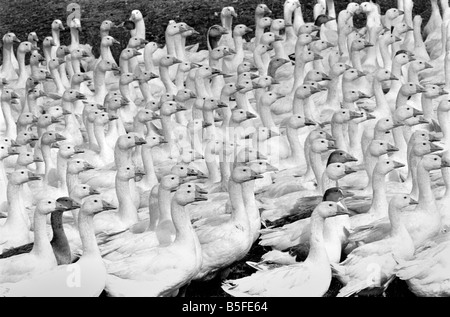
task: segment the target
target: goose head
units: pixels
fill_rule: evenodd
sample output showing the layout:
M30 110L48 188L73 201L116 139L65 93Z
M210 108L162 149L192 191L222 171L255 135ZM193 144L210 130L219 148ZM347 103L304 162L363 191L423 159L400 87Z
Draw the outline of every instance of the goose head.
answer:
M137 146L145 144L145 140L137 135L133 135L132 133L127 133L129 134L122 135L117 139L115 147L123 151L128 151Z
M417 130L415 131L414 131L410 138L410 140L417 141L415 140L424 141L428 141L433 142L442 140L440 138L433 134L428 131L424 130Z
M401 106L399 106L394 112L393 118L396 122L400 122L401 123L410 118L414 116L414 117L423 115L423 112L411 106L405 105Z
M21 131L17 133L16 142L21 145L24 145L29 144L40 139L38 137L35 133L28 131Z
M270 27L272 24L273 19L269 17L264 17L257 21L257 27L264 30L265 29L270 28Z
M260 56L267 52L274 50L272 46L260 43L260 44L257 45L254 51L254 56L255 54L259 56Z
M94 169L94 166L93 166L85 160L78 158L71 158L73 159L69 159L67 166L67 173L70 174L78 174L82 172Z
M238 36L242 37L247 34L254 31L252 29L248 27L244 24L239 24L235 26L233 30L233 36Z
M187 110L186 107L174 101L165 101L161 106L160 111L160 115L163 116L170 116L176 113L177 112Z
M355 170L350 167L349 167L343 163L330 163L332 164L327 164L326 171L327 177L333 180L338 180L349 174L356 172L356 170Z
M427 140L418 140L416 141L415 141L412 147L412 149L413 153L417 156L424 156L424 155L433 153L439 151L443 150L443 148Z
M56 123L60 123L61 121L57 118L48 114L44 114L40 116L39 115L37 122L37 127L42 129L46 129L47 128L52 124Z
M166 36L174 36L179 34L187 30L183 25L178 23L172 22L167 25L166 30L165 32Z
M246 93L254 89L260 88L258 84L249 79L244 79L243 76L241 80L240 81L238 77L238 82L236 86L238 88L238 92L242 94ZM245 74L244 72L243 74Z
M65 60L63 59L55 58L51 58L48 63L49 70L52 71L58 69L60 65L64 64L65 62Z
M270 32L264 32L260 40L262 44L269 45L276 41L280 41L284 39L280 36L275 34L276 33Z
M59 145L58 155L67 160L71 158L76 154L84 153L84 150L80 147L74 145L68 142L61 142Z
M92 123L95 125L93 126L104 126L110 122L111 121L119 119L117 115L99 112L100 113L94 114L94 119ZM89 112L88 117L92 114L90 113ZM96 111L91 112L93 113L98 112Z
M372 140L369 145L368 150L371 156L379 157L385 154L395 152L399 150L399 149L388 142L387 141L379 140Z
M121 52L120 57L120 59L124 60L128 60L132 58L143 54L136 49L134 48L126 48Z
M401 35L407 32L412 31L414 29L405 22L400 22L393 25L393 28L391 28L391 32L397 35Z
M215 48L223 35L228 34L228 30L224 27L216 24L210 27L207 32L207 41L208 47L210 50Z
M238 75L245 72L254 72L258 71L258 69L255 65L248 61L244 61L240 63L237 68L237 73Z
M22 152L20 152L17 158L16 165L25 168L29 165L35 162L34 157L32 152L24 151ZM0 157L1 159L1 154Z
M137 73L138 77L139 83L144 83L149 81L150 80L157 78L159 78L160 77L152 72L148 71L141 71L139 74L139 72Z
M158 50L158 49L162 48L162 45L155 42L150 42L145 45L145 50L152 54Z
M139 168L132 165L128 165L124 166L117 167L116 178L121 181L126 182L136 177L141 176L145 174L146 173L142 174Z
M423 156L419 163L426 171L430 172L430 171L439 169L442 167L447 167L447 162L445 161L443 165L442 162L443 164L441 157L437 155L433 154L428 154Z
M347 102L353 103L361 99L366 98L370 98L369 96L364 93L360 91L354 90L347 90L343 92L343 100Z
M62 100L66 102L74 102L78 100L85 100L87 99L85 95L76 90L72 89L67 89L63 94Z
M160 119L159 115L156 114L152 111L147 109L140 109L136 115L136 120L141 123L145 123L150 121Z
M404 11L400 10L396 8L389 8L385 13L385 18L386 18L391 21L395 20L395 19L404 14Z
M176 64L181 63L181 60L173 56L169 55L162 57L160 61L160 65L164 67L168 67Z
M151 130L151 131L147 137L145 138L146 144L142 145L145 147L152 148L164 143L168 142L163 139L165 138L157 134Z
M280 30L282 32L285 28L285 20L283 19L273 19L270 28L270 32L277 33L275 34L280 34Z
M256 129L255 133L252 134L252 137L256 137L256 140L259 142L265 141L273 137L278 136L279 136L279 133L269 128L265 127L261 127L257 129Z
M317 128L313 130L312 129L308 136L308 138L310 141L310 142L317 139L325 139L331 141L335 141L331 134L324 130L319 128Z
M225 103L217 99L211 98L204 98L203 103L203 109L207 111L213 111L222 108L228 107L229 106Z
M397 122L392 119L393 118L387 117L383 117L385 118L380 118L377 122L375 126L375 129L378 131L385 132L397 127L403 126L405 124L402 122Z
M97 64L96 69L98 71L104 72L111 71L119 71L120 69L118 65L114 63L107 60L102 60Z
M80 209L80 213L92 217L97 214L104 211L117 209L116 208L116 207L109 203L103 200L102 200L100 195L93 195L85 198L82 204Z
M278 170L279 169L275 167L268 163L268 162L260 160L254 160L256 161L249 162L248 161L247 166L251 168L252 170L258 174L262 174L270 172L277 172Z
M351 47L351 51L360 51L366 48L374 46L371 43L362 39L354 39L356 40L352 41Z
M19 43L21 42L14 33L10 32L9 32L5 34L2 39L3 43L3 44L5 47L9 47L13 45L14 42Z
M231 177L235 183L242 183L264 177L254 171L249 167L245 165L241 165L243 166L236 166L233 170L231 174Z
M320 30L320 27L316 26L314 23L308 22L310 23L306 23L300 26L298 30L298 37L300 37L300 35L309 35L312 33Z
M7 143L3 144L4 143L0 144L0 160L2 160L12 155L19 155L20 153L16 147L11 147L6 144Z
M26 169L19 169L14 171L13 171L9 174L7 174L9 182L14 185L21 185L26 183L30 181L39 180L42 178L38 175Z
M136 50L145 48L146 44L150 43L146 40L142 38L136 37L131 37L129 40L128 44L128 48L135 49L137 49ZM137 55L134 56L141 55L143 55L139 51Z
M29 112L22 112L24 113L20 114L17 120L17 125L20 126L28 127L30 125L37 123L38 118L36 116Z
M317 70L311 70L307 72L307 73L304 80L305 82L308 81L318 82L323 81L327 81L331 79L328 75L321 71Z
M161 188L167 191L174 191L178 189L179 187L184 181L182 178L175 174L170 174L166 175L161 178L160 185Z
M122 85L127 85L135 81L138 81L139 79L139 78L136 74L130 73L121 73L120 75L119 84Z
M439 103L437 109L437 110L442 112L446 112L450 111L450 98L443 98Z
M80 73L76 72L78 73L74 73L71 79L71 81L72 83L77 85L87 81L92 80L92 79L88 74L84 73Z
M32 42L33 50L39 50L39 49L36 44L38 41L39 43L39 37L38 37L36 32L30 32L29 34L28 32L27 41L29 41L31 44Z
M299 129L308 126L315 126L316 124L315 122L308 118L306 118L300 115L291 115L286 122L286 127L293 129Z
M328 201L339 202L348 197L354 196L354 194L339 187L329 187L324 193L322 199L322 201L326 202Z
M410 97L418 93L421 93L426 92L425 88L420 85L416 84L412 82L407 82L402 85L399 92L400 93L405 96L408 97Z
M32 51L30 57L30 65L35 66L39 66L39 64L45 61L45 58L37 51ZM59 50L59 47L58 48Z
M250 112L246 111L242 109L234 108L232 111L231 117L231 121L232 121L239 124L240 123L244 122L245 120L252 119L257 117L256 115Z
M375 78L380 82L391 80L399 80L397 77L392 74L389 70L383 68L379 68L375 73Z
M346 207L341 203L340 202L330 201L321 201L315 208L313 212L313 215L315 215L323 219L329 218L337 216L346 215L348 216L350 214Z
M28 41L23 41L25 42L21 42L18 47L17 50L18 53L25 54L30 53L35 47L32 43Z
M46 37L45 37L42 44L44 48L52 48L50 47L56 46L56 44L53 38L54 37L48 36Z
M411 62L409 67L413 69L415 73L417 73L423 70L433 68L433 66L424 60L417 59Z
M256 74L252 72L242 72L242 73L238 75L238 83L245 80L251 80L259 78L260 77ZM247 84L249 84L248 82Z
M48 132L44 132L41 137L41 144L47 145L51 145L53 143L66 140L66 138L60 134L56 132L52 131L46 131Z
M17 142L10 138L6 137L0 137L0 145L8 147L18 147L20 146Z
M236 52L227 47L222 45L223 46L218 46L211 50L210 53L210 58L214 60L218 60L227 56L232 55Z
M398 51L397 51L394 57L393 61L402 66L407 64L413 61L415 61L415 58L408 52L404 50L400 50Z
M229 6L225 7L223 7L221 11L221 17L226 18L230 18L234 17L237 18L237 15L234 8L235 7Z
M28 90L27 95L31 100L36 100L43 97L45 97L48 95L42 90L37 88L33 88L33 89Z
M62 204L60 198L56 199L58 200L50 199L43 199L38 202L36 206L36 212L37 212L42 215L48 215L52 213L57 211L61 212L70 210L66 207L66 204ZM80 207L77 203L70 199L70 198L66 197L65 199L69 199L78 206L76 208Z
M245 163L256 160L263 160L268 159L258 151L250 146L247 146L237 151L235 158L235 162L240 163Z
M337 148L333 141L327 140L323 138L318 138L311 141L310 146L311 151L315 153L324 153L330 150L337 150Z
M207 201L208 199L205 195L203 190L199 189L190 184L184 184L177 189L172 199L176 201L177 204L181 206L185 206L192 203L202 201ZM188 185L191 185L191 187L188 187Z
M273 85L280 84L280 82L271 76L265 75L267 76L260 76L258 79L257 84L263 88L265 88L269 87Z
M121 96L116 96L108 99L108 101L104 103L107 105L107 109L110 111L114 111L122 107L129 105L129 100ZM100 107L99 110L102 110ZM98 104L96 107L98 108ZM103 108L101 104L100 106Z
M196 64L189 62L181 62L178 67L178 69L179 71L184 73L188 72L192 69L198 67Z
M192 90L188 89L184 88L186 89L180 89L175 96L175 101L178 102L182 103L187 101L191 99L197 98L197 96Z
M389 212L391 215L394 211L398 212L402 212L404 210L410 210L405 208L412 205L417 205L418 201L414 200L410 195L404 194L397 194L393 196L389 202Z
M344 72L351 69L351 66L348 65L344 63L339 62L330 65L330 73L333 77L337 77L343 74L344 74Z
M349 70L344 71L343 78L346 81L353 81L361 77L366 76L366 74L365 73L353 68L347 69Z
M67 46L63 45L59 46L58 45L56 52L56 57L59 59L64 59L65 57L66 56L70 54L70 50Z
M153 110L151 111L156 111L160 109L160 106L158 102L154 101L149 101L145 104L145 108L148 109Z
M255 10L255 16L260 17L262 17L267 14L270 15L272 12L268 7L266 4L258 4Z
M110 47L115 44L119 44L121 43L114 38L115 37L109 36L103 36L101 40L101 46L104 47Z
M401 38L395 35L390 32L386 32L380 36L380 43L384 43L387 47L388 46L396 42L402 41L401 40Z
M423 87L425 90L425 92L423 92L423 96L427 97L425 98L433 99L438 97L444 95L448 94L448 91L447 91L443 88L437 85L430 84Z
M405 166L405 165L399 162L389 159L385 158L381 158L376 164L373 172L382 175L386 175L390 172L394 170Z
M69 111L65 110L60 106L52 106L46 110L46 114L50 114L49 115L59 119L60 118L64 115L70 114Z
M343 124L353 119L362 117L363 115L359 112L354 111L346 109L342 109L335 111L332 117L332 122L339 124Z
M335 150L328 156L327 165L335 163L340 163L355 162L358 160L357 159L348 153L342 150Z
M100 27L100 31L105 34L108 34L115 25L115 23L109 20L105 20L101 23Z
M276 93L276 92L267 90L263 93L260 100L260 103L262 107L269 107L276 101L284 97L284 95Z

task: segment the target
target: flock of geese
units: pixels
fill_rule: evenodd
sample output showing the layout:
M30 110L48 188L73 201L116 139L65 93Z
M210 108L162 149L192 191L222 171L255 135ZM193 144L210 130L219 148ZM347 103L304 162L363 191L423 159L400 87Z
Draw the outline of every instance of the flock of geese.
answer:
M100 25L100 57L94 56L90 43L79 43L82 24L80 5L70 3L66 23L54 19L45 38L33 32L20 41L13 32L2 37L0 145L0 296L110 296L184 296L190 283L221 279L223 291L235 297L299 296L324 296L334 277L343 285L337 296L382 295L394 279L402 279L417 296L450 296L450 98L450 8L447 0L431 0L432 16L424 26L420 15L413 16L413 0L403 0L383 13L375 2L349 3L344 11L336 12L333 0L318 0L314 7L314 21L305 21L299 0L285 0L283 17L274 18L265 3L254 8L255 29L239 23L234 7L224 7L220 15L221 23L211 26L205 36L208 49L199 49L199 44L186 45L187 38L198 32L184 22L169 21L165 33L165 45L147 41L145 23L141 11L133 10L128 20L120 24L107 20ZM268 250L258 262L246 261L255 273L236 279L229 279L230 266L244 259L256 244ZM129 42L116 61L110 49L119 42L108 34L116 27L130 32ZM355 28L352 18L363 13L368 18L365 27ZM70 28L71 43L60 43L60 31Z

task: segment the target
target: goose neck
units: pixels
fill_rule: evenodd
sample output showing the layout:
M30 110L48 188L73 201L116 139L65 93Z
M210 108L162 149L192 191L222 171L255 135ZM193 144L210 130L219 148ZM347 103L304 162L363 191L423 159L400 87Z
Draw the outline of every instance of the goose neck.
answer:
M242 224L246 223L248 226L248 218L245 207L242 191L242 186L234 181L230 176L228 190L229 188L230 201L232 208L232 212L231 217L233 221L238 222Z
M172 195L170 191L165 189L161 186L159 186L158 196L159 214L159 220L160 224L163 221L168 220L172 220L171 215L171 201Z
M148 188L151 188L158 183L158 181L156 173L153 162L152 150L151 147L145 146L144 146L141 153L142 155L142 159L146 175L145 175L143 180L146 184L150 184L152 185Z
M300 159L302 157L302 153L303 153L301 144L298 137L298 130L290 127L289 126L286 130L286 132L287 138L290 145L291 151L291 157L292 157L296 159Z
M388 203L386 195L386 188L385 175L374 171L372 175L372 180L373 196L371 210L376 214L383 214L388 208Z
M328 256L324 244L323 232L324 230L324 223L325 223L324 219L317 214L313 213L311 216L310 249L306 261L314 263L319 263L328 262Z
M35 211L34 216L34 245L32 251L32 253L39 255L49 254L53 256L53 250L50 243L47 233L47 219L46 215L42 215L39 211Z
M83 252L83 256L93 255L96 256L101 257L101 255L97 243L94 228L94 221L92 215L87 215L81 211L79 212L78 225L82 244Z
M137 211L135 206L131 194L130 183L129 179L125 181L120 179L116 175L116 193L118 200L118 214L121 220L126 223L134 223L138 221Z
M171 203L171 216L175 230L175 238L174 243L184 241L190 241L195 236L194 231L192 227L191 222L189 215L184 206L179 205L174 199Z
M58 187L66 193L68 194L68 190L66 176L67 164L68 164L66 159L64 158L58 153L57 158L57 165L58 183Z
M24 203L23 190L23 184L18 185L12 184L10 181L7 186L7 199L9 203L9 210L7 219L6 223L13 225L14 227L19 226L23 228L27 228L28 231L30 227L30 222L26 211Z
M450 148L450 128L448 111L440 111L438 108L437 113L437 118L443 134L443 139L445 150L449 150Z
M436 210L436 208L432 208L432 206L435 206L435 201L433 193L431 188L431 184L429 172L425 169L420 162L417 167L417 179L421 179L419 183L418 181L419 195L418 201L419 203L418 207L427 210Z

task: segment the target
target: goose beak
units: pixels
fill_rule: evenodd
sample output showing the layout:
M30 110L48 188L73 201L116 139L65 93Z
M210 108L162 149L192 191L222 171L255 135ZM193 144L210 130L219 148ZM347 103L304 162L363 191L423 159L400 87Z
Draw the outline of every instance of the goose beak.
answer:
M369 42L365 42L364 44L364 48L372 47L375 45Z
M370 113L366 113L366 120L369 120L376 119L376 116L375 116Z
M420 115L418 122L418 124L426 124L430 123L428 120L421 116Z
M423 86L417 85L416 86L416 93L422 93L426 92L426 90Z
M399 127L404 126L404 123L397 121L395 121L393 125L393 128L395 128Z
M306 118L304 119L305 123L304 122L305 126L315 126L316 124L312 119Z
M282 41L284 38L282 36L276 35L275 36L275 41Z
M429 141L432 142L436 142L441 140L441 138L436 135L433 134L429 134Z
M219 101L217 105L218 108L225 108L229 106L225 103L221 101Z
M134 137L135 143L135 145L139 146L140 145L146 144L147 143L145 139L144 139L140 137L136 136Z
M439 94L440 95L444 95L449 94L447 93L449 92L444 89L440 89Z
M197 191L195 193L195 199L194 199L196 202L201 201L206 201L209 199L204 195L202 194Z
M352 167L345 166L345 174L347 175L349 174L354 173L357 171L351 168Z
M7 152L8 154L8 156L15 155L19 155L20 153L17 148L18 147L10 147Z
M62 211L67 211L80 208L81 206L81 205L72 199L68 197L61 197L56 200L57 206L59 205L61 209L56 209Z
M118 119L118 116L117 116L113 114L109 114L108 117L109 121L113 121Z
M62 121L57 118L52 116L51 119L51 124L59 123Z
M190 99L197 98L197 94L192 91L189 92L189 97Z
M423 115L423 111L421 111L415 108L413 108L413 114L414 118L416 116Z
M388 143L387 146L387 152L394 152L399 151L399 149L391 144Z
M113 210L117 208L116 207L109 203L103 200L102 201L102 210L100 211L94 212L94 216L95 215L101 212L109 210Z
M268 159L265 155L261 154L258 150L257 155L257 159L260 160L266 160Z
M16 142L15 140L11 140L11 147L16 148L16 147L20 147L21 145Z
M264 88L258 83L256 83L252 82L252 89L257 89Z
M254 114L248 111L246 113L246 119L251 119L256 118L258 117Z
M450 167L450 161L446 159L442 159L441 164L441 168L443 168Z
M14 42L20 43L21 41L16 37L18 36L14 36L13 39Z
M105 105L100 104L96 104L97 109L100 110L104 111L108 109L107 108Z
M409 205L417 205L418 203L418 201L417 201L412 198L410 198Z
M431 143L430 146L430 151L431 153L443 150L443 148L439 146L434 144L435 143Z
M65 115L69 115L73 113L65 109L63 109L62 114Z
M43 162L43 159L42 158L38 156L34 156L33 161L34 163Z
M320 60L324 58L319 54L315 53L314 53L313 52L314 60Z
M55 210L54 208L53 212L60 211L68 211L69 209L64 204L60 203L61 202L57 200L55 206ZM68 203L68 207L70 204L71 203Z
M114 64L111 65L111 71L120 71L120 69L118 65L114 63Z
M208 191L204 189L197 185L195 185L195 189L197 193L198 192L200 194L204 194L204 195L208 194Z
M58 133L56 133L55 136L55 142L62 141L66 140L66 138L62 135Z
M328 141L327 149L330 150L334 150L338 149L334 142L332 141Z
M253 171L251 171L251 180L254 180L263 178L264 176Z
M87 162L83 162L83 169L84 171L91 170L95 168L94 166Z
M169 143L162 137L160 137L159 143L162 144Z
M90 188L89 191L89 195L99 195L100 193L99 191L93 188Z
M399 80L396 76L391 74L390 78L388 79L391 80Z
M74 149L74 154L78 154L85 153L85 150L82 148L78 146L75 146Z
M272 130L269 130L269 138L276 137L276 136L280 136L281 135L277 132Z
M146 175L145 171L143 169L139 168L135 168L135 177L141 177Z
M272 165L267 163L266 166L266 172L275 172L279 171L279 169Z
M366 76L366 73L365 73L361 71L357 70L357 74L359 78L360 77Z
M206 128L212 125L213 124L205 121L203 121L202 126L204 128Z
M194 176L192 177L198 176L198 171L195 170L191 168L188 168L187 172L187 176Z
M351 155L347 153L344 156L344 160L345 158L346 162L357 162L358 160L354 157Z
M394 169L401 168L405 166L405 164L395 161L393 162L394 164Z
M55 148L59 149L60 147L61 146L57 143L55 142L51 144L51 148Z
M86 100L87 98L84 94L77 92L76 95L76 99L79 100Z
M37 180L41 180L41 176L38 175L32 172L28 172L28 180L31 181Z
M357 118L359 118L363 117L363 114L359 112L354 111L350 111L350 120Z
M335 215L336 216L344 215L348 215L350 214L346 206L345 207L341 201L340 201L338 202L337 203L337 211Z
M370 98L368 95L360 91L358 91L358 96L360 99L365 98Z
M177 103L176 106L176 110L177 112L182 111L184 111L188 109L183 105Z

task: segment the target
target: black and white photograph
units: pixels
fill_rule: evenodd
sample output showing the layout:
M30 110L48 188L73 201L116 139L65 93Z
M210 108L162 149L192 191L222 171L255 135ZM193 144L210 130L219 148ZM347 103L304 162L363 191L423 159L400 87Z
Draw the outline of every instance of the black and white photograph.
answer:
M172 297L172 302L150 301L143 305L163 305L165 313L281 313L280 307L300 302L275 302L287 298L385 298L450 297L450 0L131 0L0 0L0 298ZM74 303L66 309L81 310Z

